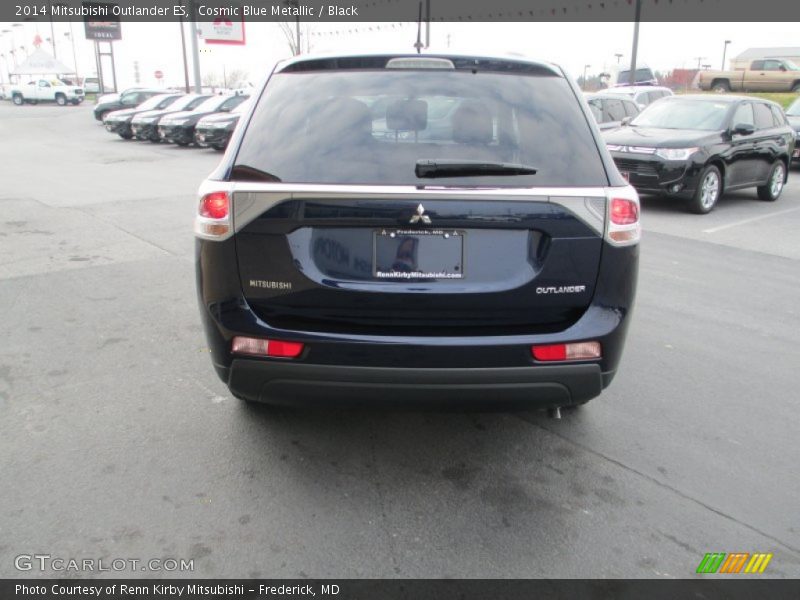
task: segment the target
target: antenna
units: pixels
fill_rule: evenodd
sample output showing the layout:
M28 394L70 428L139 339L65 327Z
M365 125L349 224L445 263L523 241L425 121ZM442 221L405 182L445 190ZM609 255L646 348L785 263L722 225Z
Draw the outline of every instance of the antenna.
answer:
M422 1L419 2L418 23L417 40L414 46L416 49L419 55L423 46L421 39L422 14Z

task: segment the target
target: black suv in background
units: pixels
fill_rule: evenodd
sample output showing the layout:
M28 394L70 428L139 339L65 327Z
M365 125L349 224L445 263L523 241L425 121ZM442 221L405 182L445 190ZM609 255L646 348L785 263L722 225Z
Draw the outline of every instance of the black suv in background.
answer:
M795 143L795 133L779 105L773 102L750 97L711 95L683 95L664 98L647 108L627 126L604 133L607 145L621 173L639 192L663 194L686 200L688 208L693 212L703 214L710 212L725 191L755 187L759 198L766 201L777 201L788 178L789 167Z
M201 118L218 113L227 114L246 100L248 96L240 95L217 95L209 98L193 109L167 115L160 120L158 126L158 134L160 139L183 146L193 143L195 138L195 127Z
M228 143L241 115L249 109L250 103L248 96L248 101L243 102L238 105L227 113L217 113L210 115L204 117L198 121L195 127L195 143L200 147L211 147L217 151L221 151L227 148Z
M238 126L219 168L201 185L195 226L199 306L215 370L235 396L251 401L317 405L414 403L494 406L558 407L585 403L609 384L618 369L636 289L640 231L638 195L617 172L578 88L558 66L523 59L480 56L384 54L371 56L303 57L279 64ZM433 106L437 108L435 133L426 133Z
M149 112L163 110L167 108L184 94L181 93L156 95L141 103L136 108L113 111L105 116L103 123L107 131L117 134L124 139L130 139L134 137L131 128L131 121L135 116Z
M121 92L121 94L110 94L100 97L93 110L95 119L99 121L103 121L105 116L113 111L125 109L134 108L146 100L156 95L166 93L163 89L133 88Z

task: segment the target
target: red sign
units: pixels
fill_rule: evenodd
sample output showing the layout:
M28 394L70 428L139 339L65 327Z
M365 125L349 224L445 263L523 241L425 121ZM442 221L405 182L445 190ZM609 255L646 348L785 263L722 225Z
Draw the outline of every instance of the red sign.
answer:
M159 70L156 70L154 74L154 77L159 80L161 80L163 77L163 72Z

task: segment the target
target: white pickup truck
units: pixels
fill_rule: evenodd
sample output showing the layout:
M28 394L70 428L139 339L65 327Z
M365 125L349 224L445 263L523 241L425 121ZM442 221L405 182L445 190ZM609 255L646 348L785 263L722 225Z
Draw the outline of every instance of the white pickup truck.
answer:
M25 103L35 104L39 102L55 102L59 105L63 106L69 103L76 105L84 101L84 92L82 88L67 84L57 79L37 79L29 82L25 85L19 85L11 86L7 92L14 104L19 106Z

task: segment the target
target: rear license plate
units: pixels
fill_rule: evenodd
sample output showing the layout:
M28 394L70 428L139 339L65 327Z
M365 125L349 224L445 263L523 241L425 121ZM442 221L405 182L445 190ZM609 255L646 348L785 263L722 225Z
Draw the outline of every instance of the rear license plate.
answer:
M427 230L381 229L374 232L373 275L378 279L460 279L464 277L463 253L464 249L464 232L459 230Z

